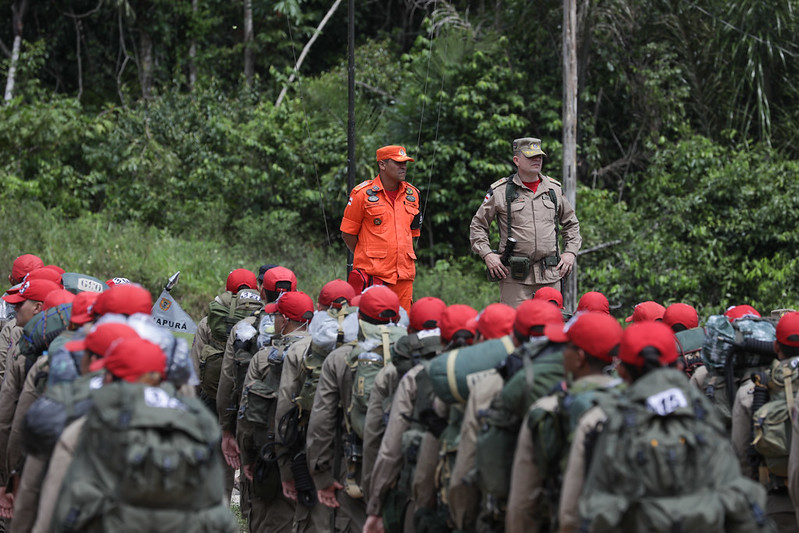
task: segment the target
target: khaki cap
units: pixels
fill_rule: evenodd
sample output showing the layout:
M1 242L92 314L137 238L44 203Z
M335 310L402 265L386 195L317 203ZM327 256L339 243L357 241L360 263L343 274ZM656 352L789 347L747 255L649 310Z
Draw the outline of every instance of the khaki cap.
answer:
M519 151L527 157L533 157L539 155L546 155L541 148L541 140L537 138L520 138L514 140L512 145L514 152Z

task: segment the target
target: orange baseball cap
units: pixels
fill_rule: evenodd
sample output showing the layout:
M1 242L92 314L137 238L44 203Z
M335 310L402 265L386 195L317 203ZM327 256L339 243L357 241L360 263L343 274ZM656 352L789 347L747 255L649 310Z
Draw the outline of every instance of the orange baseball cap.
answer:
M414 162L414 159L408 156L403 146L395 145L390 145L377 149L376 154L376 160L381 161L389 159L399 162L409 161Z

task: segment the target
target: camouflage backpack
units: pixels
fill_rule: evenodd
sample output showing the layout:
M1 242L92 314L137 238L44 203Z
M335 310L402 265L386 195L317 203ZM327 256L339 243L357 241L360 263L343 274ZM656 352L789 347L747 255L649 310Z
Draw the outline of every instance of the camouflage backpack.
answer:
M568 455L576 426L582 414L598 403L598 395L605 394L618 395L623 388L621 380L617 378L603 385L594 380L588 379L580 380L565 390L560 390L551 397L552 402L540 402L531 408L525 421L530 431L536 464L541 479L544 492L544 507L541 518L542 522L549 521L549 531L557 531L558 504Z
M214 400L216 397L225 347L231 330L235 324L244 318L253 314L264 307L259 293L251 289L242 289L235 295L229 291L223 292L210 302L207 323L212 335L211 340L203 347L199 357L200 379L201 390L207 398Z
M768 368L776 356L773 345L776 335L775 320L767 318L745 317L731 321L722 315L715 315L708 318L705 330L705 338L702 349L702 356L708 371L708 378L705 383L704 392L719 412L726 427L731 428L732 407L738 388L751 374Z
M236 533L238 529L235 519L225 505L223 468L219 445L221 436L217 422L198 399L175 396L174 388L170 384L154 387L120 381L105 386L93 392L94 401L85 421L73 461L66 475L53 517L54 531L62 532L79 531L93 532L126 531L172 532L177 531L214 531Z
M671 533L675 531L728 532L746 532L763 531L767 524L765 509L766 494L764 488L741 474L739 464L721 421L706 398L686 381L684 373L673 369L665 368L650 371L635 382L619 398L599 397L599 405L607 416L593 444L587 443L587 471L579 504L581 530L595 532L640 531Z
M360 320L363 338L348 355L348 365L354 375L351 402L347 410L347 421L349 429L362 441L365 421L369 398L375 379L380 370L391 361L391 348L397 340L406 335L407 331L404 327L396 325L376 325Z
M786 360L773 362L767 384L768 401L761 406L757 400L757 393L752 405L753 439L752 444L755 451L763 457L763 464L760 473L760 482L770 487L776 484L774 488L785 485L784 481L788 474L788 461L791 445L792 428L791 415L799 385L799 357ZM760 385L756 380L756 388Z

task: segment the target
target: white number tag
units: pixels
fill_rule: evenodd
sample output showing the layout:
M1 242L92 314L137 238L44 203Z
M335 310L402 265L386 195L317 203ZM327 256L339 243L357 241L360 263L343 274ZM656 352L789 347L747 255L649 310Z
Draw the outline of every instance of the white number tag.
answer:
M669 415L677 409L683 407L687 407L688 403L682 391L678 388L672 388L647 398L647 408L651 411L661 416Z

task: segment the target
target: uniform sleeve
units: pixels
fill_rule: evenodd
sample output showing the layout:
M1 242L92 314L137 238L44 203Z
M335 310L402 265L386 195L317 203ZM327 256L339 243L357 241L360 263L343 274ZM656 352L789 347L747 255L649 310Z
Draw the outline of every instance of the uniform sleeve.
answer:
M511 533L538 533L541 529L541 523L539 519L543 511L543 505L545 496L542 476L537 465L531 432L525 416L523 420L518 438L511 471L511 482L509 493L506 516L506 532ZM545 398L535 404L536 408L544 403Z
M470 393L466 406L461 427L457 453L451 476L449 489L450 505L450 513L458 529L473 529L477 516L477 511L480 501L480 491L468 478L470 474L476 467L476 459L477 437L480 430L478 417L480 412L488 408L496 395L502 388L503 382L499 374L493 374L477 383Z
M571 533L579 530L580 523L579 514L579 499L583 487L585 475L585 448L587 436L602 421L607 417L599 407L593 407L584 413L580 419L576 428L572 444L569 453L562 486L558 514L559 528L560 533Z
M431 432L426 432L423 436L419 449L417 457L417 464L412 483L412 499L418 506L431 509L435 508L436 496L436 490L435 473L438 461L439 452L441 445L439 440Z
M470 225L470 239L472 251L482 259L491 252L489 229L492 221L496 217L497 211L497 196L491 188L472 219Z
M402 448L402 439L403 435L410 425L409 420L413 414L416 397L416 385L415 374L408 372L400 381L392 402L388 423L372 469L367 496L367 514L378 516L382 515L382 501L400 474L404 460Z
M306 341L298 341L289 348L285 357L282 371L277 399L275 427L280 427L280 421L294 406L294 399L301 389L303 376L302 367L303 357L310 343L310 338ZM281 445L278 438L276 448L282 481L288 481L293 479L293 473L291 469L292 456L283 452L291 451Z
M240 393L242 391L235 391L235 376L236 370L234 356L235 353L234 346L237 330L244 321L240 321L231 330L225 346L219 380L216 399L217 412L221 429L227 432L235 433L236 419L239 401L236 392Z
M385 427L383 420L385 399L391 395L391 388L389 381L396 380L396 368L391 364L381 369L375 379L372 390L370 394L364 426L362 472L361 487L365 495L369 493L372 471L384 435Z
M792 437L789 455L788 472L788 477L787 482L789 493L794 505L797 517L799 523L799 395L794 402L791 414Z
M195 366L195 371L197 376L200 377L200 367L199 369L200 355L203 348L210 340L211 331L207 324L208 318L207 316L200 320L193 341L190 353L191 358Z
M323 364L315 396L307 433L307 457L310 471L317 489L323 489L332 486L334 479L332 470L335 452L336 423L342 423L338 415L339 403L341 399L336 373L336 359L345 357L345 351L337 348L327 356Z
M25 452L23 442L23 424L28 410L39 396L36 390L36 376L41 370L43 365L47 360L46 356L40 356L37 361L30 370L25 378L19 400L16 407L14 415L8 443L7 460L7 466L9 473L16 471L21 465Z
M14 357L17 350L16 344L9 354L9 363L7 367L5 378L0 389L0 459L0 484L6 485L8 481L10 472L8 468L7 459L8 444L14 415L24 379L24 356Z
M18 330L16 337L18 339L21 334L22 328L16 328L16 320L5 324L0 332L0 383L5 373L7 355L11 347L15 341L12 334L15 330Z
M38 533L48 533L52 530L51 526L62 484L73 459L74 452L77 447L85 420L85 416L78 419L65 428L54 449L42 486L42 490L35 524L32 531Z
M580 230L579 222L576 216L574 208L560 190L560 201L559 210L561 229L561 233L564 246L563 253L567 252L572 253L576 256L581 247L582 241Z
M731 440L732 446L741 467L741 472L747 477L757 480L757 472L749 463L747 456L751 440L752 418L752 410L754 384L751 380L747 380L747 382L738 389L734 401L731 416Z
M340 228L343 233L355 235L359 235L363 217L363 195L357 187L350 194L347 205L345 208Z

